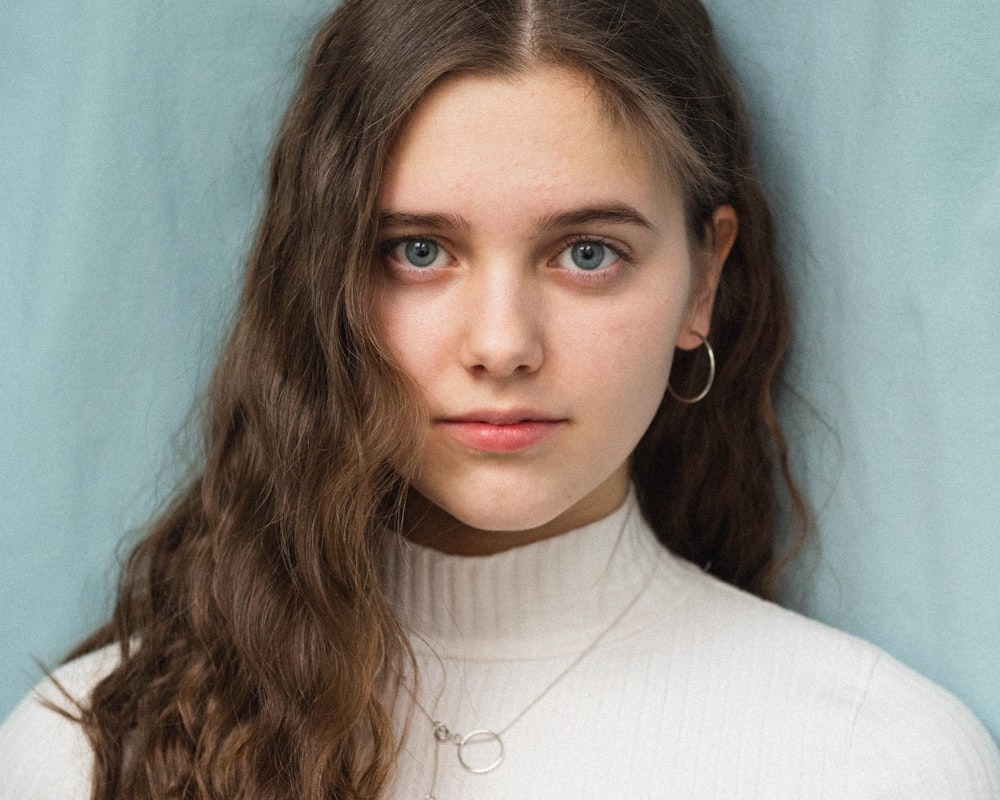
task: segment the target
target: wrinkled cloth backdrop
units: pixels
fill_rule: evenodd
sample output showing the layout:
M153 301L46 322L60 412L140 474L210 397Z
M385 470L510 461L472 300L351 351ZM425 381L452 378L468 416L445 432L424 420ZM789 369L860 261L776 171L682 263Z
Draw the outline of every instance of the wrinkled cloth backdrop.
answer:
M955 692L1000 736L1000 207L1000 20L995 1L802 3L797 0L710 0L719 34L743 82L757 125L757 157L778 218L797 311L797 335L783 404L800 473L818 517L818 540L790 574L784 602L871 640ZM34 658L50 664L105 613L121 538L142 523L185 465L168 453L210 366L233 298L259 204L265 154L311 29L328 4L269 0L140 0L12 0L0 15L0 716L41 676Z

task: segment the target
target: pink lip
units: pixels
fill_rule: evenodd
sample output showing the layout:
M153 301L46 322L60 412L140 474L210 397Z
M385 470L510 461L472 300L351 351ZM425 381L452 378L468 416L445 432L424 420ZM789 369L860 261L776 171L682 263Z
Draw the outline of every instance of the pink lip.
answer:
M467 447L484 452L503 453L516 452L536 445L555 433L568 420L551 417L532 410L514 410L509 411L489 410L471 412L458 416L439 419L438 423L454 440Z

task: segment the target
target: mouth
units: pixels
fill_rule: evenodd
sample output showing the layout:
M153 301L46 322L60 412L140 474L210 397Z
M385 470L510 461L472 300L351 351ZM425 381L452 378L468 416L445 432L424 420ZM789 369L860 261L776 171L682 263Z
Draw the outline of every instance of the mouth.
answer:
M545 423L563 422L565 419L527 408L516 408L507 410L491 409L474 410L460 415L442 417L438 421L445 423L479 423L497 426L506 426L532 422Z
M456 416L439 418L436 422L449 436L460 444L474 450L493 453L512 453L527 449L542 443L568 424L568 420L529 409L513 409L509 410L479 410Z

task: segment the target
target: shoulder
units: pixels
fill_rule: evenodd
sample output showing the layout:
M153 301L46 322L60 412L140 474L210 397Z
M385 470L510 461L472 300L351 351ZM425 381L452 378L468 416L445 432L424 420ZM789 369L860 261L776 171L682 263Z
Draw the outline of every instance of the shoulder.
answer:
M843 797L918 800L1000 800L1000 752L984 728L958 699L868 642L741 591L707 575L689 563L665 553L657 588L660 609L666 609L675 644L688 653L690 674L705 675L704 692L724 695L719 704L732 720L740 710L752 721L742 735L755 737L766 746L769 741L776 760L797 751L843 781Z
M957 698L880 651L865 686L865 694L858 706L851 734L851 761L855 781L877 797L908 798L952 798L964 800L997 800L1000 796L1000 756L994 743L984 728Z
M117 646L110 646L84 656L60 667L38 684L14 710L0 728L0 800L39 800L53 798L64 800L85 800L90 797L93 754L89 742L80 725L71 719L88 699L94 686L114 668L118 661Z

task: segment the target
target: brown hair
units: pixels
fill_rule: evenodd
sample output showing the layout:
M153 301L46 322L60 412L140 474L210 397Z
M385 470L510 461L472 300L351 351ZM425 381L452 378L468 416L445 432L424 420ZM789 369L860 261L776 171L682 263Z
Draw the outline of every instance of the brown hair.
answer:
M661 150L681 188L694 241L701 242L713 208L730 203L741 218L738 239L723 272L711 335L721 366L710 398L691 408L666 399L633 458L632 471L643 511L664 544L738 586L766 595L775 566L773 472L777 466L792 492L770 394L787 336L787 316L774 257L768 210L753 175L745 113L698 0L345 0L320 28L273 152L267 201L232 333L211 383L206 412L203 467L132 553L124 568L113 619L78 647L74 656L117 641L122 661L97 687L80 716L96 752L95 798L375 798L383 795L391 778L397 744L392 722L407 643L380 590L379 538L397 528L407 475L415 459L421 405L384 350L370 313L376 287L377 193L388 153L411 111L435 81L454 73L512 74L538 63L576 67L592 76L606 102ZM686 368L680 364L671 380L683 390Z

